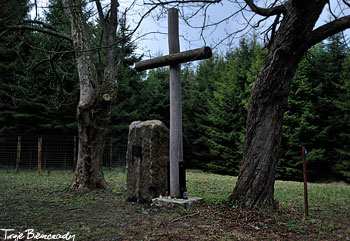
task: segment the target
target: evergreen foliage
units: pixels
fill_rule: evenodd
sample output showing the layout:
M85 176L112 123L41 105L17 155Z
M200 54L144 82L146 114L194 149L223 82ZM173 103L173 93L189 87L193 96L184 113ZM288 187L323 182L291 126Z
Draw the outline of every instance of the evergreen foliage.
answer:
M142 104L142 100L139 98L143 87L142 73L137 73L132 67L136 62L140 61L140 58L136 56L135 52L136 46L131 40L131 36L127 36L128 27L126 24L125 19L120 19L120 26L118 30L116 50L117 57L117 61L116 65L117 69L118 93L117 99L112 108L110 129L108 131L108 136L119 139L126 144L129 126L131 122L139 119L142 109L136 108ZM96 57L101 60L101 55L104 55L104 49L101 49ZM100 71L103 71L104 65L102 62L98 60ZM101 39L99 36L95 39ZM102 43L97 44L102 46Z
M166 68L157 68L159 69L150 70L147 78L142 84L142 89L140 93L140 102L141 104L139 109L140 111L140 121L148 120L157 119L162 121L169 129L170 109L170 103L169 80L169 70Z
M53 37L36 32L33 33L24 31L22 32L13 32L4 36L1 43L3 51L0 54L2 60L9 60L7 61L1 61L1 107L0 116L1 134L16 134L67 133L75 131L75 108L78 90L75 84L77 76L72 59L74 53L62 53L67 50L66 41L58 41ZM26 1L22 4L18 4L18 1L6 1L5 6L14 8L7 12L12 14L8 19L14 18L18 22L25 19L26 15L22 11L29 12L29 6L25 5ZM48 20L54 17L53 13L48 12ZM19 15L13 14L18 12L14 9L18 9Z
M335 148L337 155L332 166L334 167L334 172L341 175L341 177L350 182L350 118L350 54L348 51L342 63L342 69L340 74L340 78L338 83L336 83L338 97L333 100L334 105L338 108L338 116L334 116L334 120L339 126L339 135L337 136L338 144Z
M337 164L341 159L340 150L343 150L345 144L341 137L344 133L346 125L344 121L344 112L340 108L339 103L346 103L346 96L344 92L346 87L341 78L342 71L350 71L344 68L343 64L346 53L345 45L342 44L340 36L336 35L328 39L327 43L321 43L311 49L307 55L300 63L292 85L289 101L288 109L285 115L283 141L282 139L281 156L278 167L278 177L286 179L302 179L302 169L301 146L305 146L308 150L307 163L308 175L310 180L319 180L336 178L341 175L339 169L341 165ZM344 98L340 102L340 98Z
M245 124L250 90L257 74L258 67L261 63L263 55L263 49L253 40L242 39L239 45L236 49L229 51L219 65L224 66L214 83L215 89L213 93L213 98L208 102L209 110L208 114L209 124L206 128L206 134L208 138L208 144L211 157L211 161L207 164L207 168L214 171L222 173L238 174L242 155L242 148L245 132Z
M195 72L192 65L186 65L182 72L182 85L183 93L182 91L183 107L183 130L184 152L184 160L186 161L187 165L194 168L207 169L207 164L210 160L208 141L205 131L205 127L209 125L209 120L207 114L209 111L209 102L213 96L215 77L220 74L219 70L220 66L218 60L220 59L215 54L212 58L205 61L200 62Z
M307 157L309 180L341 179L350 182L350 53L338 34L311 49L300 63L291 87L287 111L284 119L283 134L277 173L278 178L292 180L302 180L302 171L301 146L306 146L309 153ZM182 91L184 157L188 167L229 174L238 174L241 160L245 131L245 125L250 93L266 52L254 38L241 40L236 48L230 50L224 55L215 54L212 58L193 64L183 64L181 73ZM0 134L76 134L76 108L79 95L78 78L71 43L41 33L20 31L5 34L2 38L0 44ZM169 101L169 68L159 68L143 73L137 73L131 66L141 59L135 55L136 46L126 34L128 30L125 19L121 19L118 35L117 56L119 60L116 64L119 89L117 100L112 110L112 121L108 136L126 141L130 123L137 120L159 119L169 127L170 106ZM4 2L0 18L10 23L16 23L26 19L30 7L25 0L21 1L8 0ZM44 21L66 32L70 31L68 22L62 10L61 2L57 0L50 0ZM94 56L98 71L103 71L105 50L100 23L90 21L89 27L92 34L92 43L98 50Z

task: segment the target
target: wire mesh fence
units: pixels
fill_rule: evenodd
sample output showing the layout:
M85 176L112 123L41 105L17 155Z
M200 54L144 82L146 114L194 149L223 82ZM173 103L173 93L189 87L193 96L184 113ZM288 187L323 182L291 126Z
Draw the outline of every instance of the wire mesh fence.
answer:
M77 160L78 140L76 136L40 136L28 135L18 136L13 135L9 136L0 136L0 167L12 167L18 169L24 168L63 169L74 169ZM115 138L105 139L104 146L102 165L110 168L123 167L125 166L125 162L127 146L127 140Z

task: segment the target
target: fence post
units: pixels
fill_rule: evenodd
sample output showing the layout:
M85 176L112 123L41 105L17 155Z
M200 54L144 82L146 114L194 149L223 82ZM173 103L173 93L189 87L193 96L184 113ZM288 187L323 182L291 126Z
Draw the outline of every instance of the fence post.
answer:
M77 138L75 135L73 138L73 144L74 142L73 147L74 147L73 152L73 171L75 171L77 162Z
M109 170L113 169L112 168L112 162L113 152L112 141L112 137L110 140L110 145L109 160Z
M18 173L20 163L21 151L21 136L18 136L17 146L17 150L16 165L16 173Z
M39 176L41 176L42 166L42 137L39 137L38 140L38 170Z
M41 156L42 162L42 166L44 169L48 169L48 164L47 159L48 161L49 153L47 147L46 147L44 152L43 144L43 140L42 140L41 145L41 152L42 152ZM46 140L45 145L48 146L47 145L49 141L50 140L46 138ZM42 139L42 136L41 138ZM44 139L45 141L45 138Z
M68 169L67 168L67 164L68 152L68 145L66 148L65 144L63 144L65 152L64 157L64 170Z
M304 199L305 215L308 216L309 216L308 209L308 196L307 185L307 181L306 164L306 150L304 146L302 146L302 150L303 166L303 171L304 187Z

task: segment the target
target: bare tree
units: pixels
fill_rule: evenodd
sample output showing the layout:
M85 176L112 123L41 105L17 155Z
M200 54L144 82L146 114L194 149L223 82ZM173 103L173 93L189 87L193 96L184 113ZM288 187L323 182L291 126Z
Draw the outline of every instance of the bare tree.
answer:
M78 160L73 181L71 185L73 189L80 190L85 190L91 188L108 188L102 170L103 146L103 141L110 122L112 104L116 100L118 89L116 66L117 65L116 56L120 57L123 53L116 54L116 48L117 40L116 36L119 23L119 19L123 19L124 26L127 12L134 7L136 1L131 1L129 7L124 10L118 18L119 8L119 0L109 0L107 4L102 4L102 1L98 0L90 1L96 5L98 20L102 26L105 45L105 65L102 84L98 80L98 74L94 63L92 54L94 49L90 45L90 37L88 31L88 23L82 8L82 0L62 0L62 4L71 26L71 38L76 55L77 67L79 76L80 90L80 97L77 109L77 115L79 138ZM132 30L128 31L124 37L127 38L134 34L141 24L145 17L149 15L154 8L153 7L138 15L138 20L136 25Z
M244 27L230 32L227 37L236 36L240 33L245 33L255 27L266 25L265 31L267 43L268 53L263 63L252 90L249 105L246 127L246 132L241 170L236 185L230 198L231 202L250 208L256 206L274 206L274 191L275 175L278 157L278 150L281 142L283 117L286 107L291 83L300 60L309 48L328 37L344 30L350 27L350 4L346 1L312 0L308 1L300 0L290 0L284 1L280 0L266 1L264 7L259 6L252 0L240 1L236 0L226 1L234 5L236 10L231 15L216 22L209 22L206 13L208 7L214 3L225 1L189 1L150 1L149 4L166 6L170 4L198 4L202 2L200 6L203 16L202 26L197 26L203 30L207 28L240 15L246 22ZM321 14L324 9L328 10L333 19L327 23L315 28L317 22L320 18ZM335 6L336 11L332 11L331 4Z
M62 0L62 4L71 26L71 36L76 56L80 87L80 97L77 109L77 115L79 139L79 143L77 165L74 179L72 183L72 187L79 190L91 188L108 188L102 172L102 161L103 143L106 129L109 123L112 103L116 99L118 86L116 77L115 58L115 44L118 21L118 10L119 4L117 0L111 0L108 15L105 16L101 4L99 0L94 1L98 10L99 20L103 28L106 46L106 65L104 70L103 83L99 84L97 71L93 61L93 57L90 45L90 38L87 27L87 22L83 14L81 1L77 0Z

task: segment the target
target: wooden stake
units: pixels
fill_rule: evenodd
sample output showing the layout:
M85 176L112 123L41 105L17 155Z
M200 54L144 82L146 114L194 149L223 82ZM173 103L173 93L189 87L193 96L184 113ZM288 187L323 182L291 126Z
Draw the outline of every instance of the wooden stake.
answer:
M66 171L67 164L68 152L67 148L65 148L65 152L64 163L64 168Z
M38 140L38 170L39 176L41 176L42 168L42 137L39 137Z
M20 163L21 151L21 136L18 136L17 149L16 165L16 173L18 173Z
M181 94L180 67L180 64L176 64L174 65L170 65L170 196L180 197L179 164L183 159L182 134L182 117ZM168 32L169 54L177 53L180 49L179 38L178 15L178 10L174 8L170 8L168 12Z
M112 144L112 139L110 139L110 146L109 161L109 170L113 169L112 168L112 162L113 152L111 151L113 151L112 147L113 149Z
M307 181L306 166L305 149L304 145L303 147L302 145L302 150L303 166L303 171L304 187L304 199L305 215L308 216L309 216L308 209L308 198L307 185Z
M73 146L74 150L73 148L73 171L75 171L77 163L77 138L75 135L73 138L73 144L74 142Z

